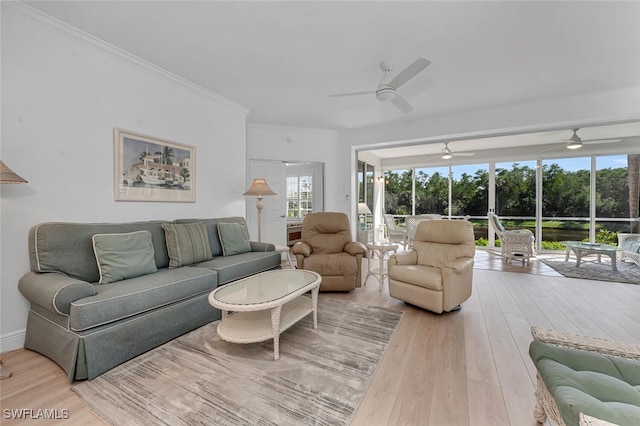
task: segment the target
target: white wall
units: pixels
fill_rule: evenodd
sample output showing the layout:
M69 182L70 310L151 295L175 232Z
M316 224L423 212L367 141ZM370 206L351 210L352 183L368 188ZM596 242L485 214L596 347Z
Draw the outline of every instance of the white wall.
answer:
M28 230L33 224L49 221L110 222L188 217L212 217L245 214L246 166L246 109L206 91L87 36L40 15L20 9L12 10L2 6L2 130L1 160L30 182L20 185L1 185L0 303L1 313L0 343L2 352L22 346L29 303L18 293L17 284L20 277L29 270L27 243ZM175 141L196 147L196 203L115 202L113 191L113 127L122 128Z
M337 132L328 130L289 127L258 124L249 124L247 134L247 160L277 160L297 162L310 161L324 163L325 183L325 211L338 211L348 213L350 208L349 200L346 195L352 195L347 181L337 179L338 174L336 157L337 153Z

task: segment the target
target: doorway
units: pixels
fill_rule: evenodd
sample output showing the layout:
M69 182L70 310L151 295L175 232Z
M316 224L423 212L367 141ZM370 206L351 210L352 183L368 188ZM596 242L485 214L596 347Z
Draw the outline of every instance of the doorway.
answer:
M276 245L287 245L288 239L287 225L292 224L300 224L307 213L324 211L324 164L316 162L303 162L250 159L248 182L252 182L254 178L265 178L269 186L277 195L263 198L264 206L262 212L262 241L272 243ZM247 223L252 240L257 240L258 218L255 200L247 198L246 211Z

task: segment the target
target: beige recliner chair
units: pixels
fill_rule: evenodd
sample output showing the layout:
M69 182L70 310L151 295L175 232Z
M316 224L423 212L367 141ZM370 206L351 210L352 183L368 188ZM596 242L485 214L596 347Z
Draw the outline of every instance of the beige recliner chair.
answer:
M349 219L346 214L336 212L308 213L303 220L301 241L295 244L290 251L296 256L297 268L314 271L322 276L320 291L350 291L361 286L361 270L362 260L366 255L366 248L363 244L353 241Z
M437 313L447 312L458 309L460 304L471 296L475 247L475 241L472 222L464 220L427 220L419 223L416 231L414 243L410 251L398 253L391 256L388 262L389 282L389 293L393 297Z

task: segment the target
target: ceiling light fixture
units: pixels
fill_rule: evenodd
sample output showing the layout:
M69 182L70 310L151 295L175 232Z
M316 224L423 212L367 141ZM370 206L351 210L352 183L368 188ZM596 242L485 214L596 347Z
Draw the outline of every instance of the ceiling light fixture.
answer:
M573 133L573 134L567 141L567 146L566 144L567 149L576 150L574 149L578 149L583 146L582 145L582 140L577 134L578 128L574 128L576 129L572 129Z
M573 150L578 149L582 147L582 142L580 141L569 141L566 146L567 148Z
M377 99L384 102L391 102L397 99L398 97L396 90L390 87L385 87L378 90L377 89L376 95Z
M447 160L452 158L453 156L449 148L448 147L448 143L445 143L445 147L443 148L441 158Z

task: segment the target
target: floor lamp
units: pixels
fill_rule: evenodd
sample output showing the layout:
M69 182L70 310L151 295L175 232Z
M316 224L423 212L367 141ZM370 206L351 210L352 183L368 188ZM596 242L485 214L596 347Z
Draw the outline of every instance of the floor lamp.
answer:
M252 183L250 187L243 195L248 196L256 196L257 198L256 206L258 211L258 242L261 242L261 220L263 205L263 197L265 196L278 195L267 185L266 179L262 178L255 178Z
M14 172L1 161L0 162L0 184L28 183L27 181L18 175ZM5 370L2 366L2 362L0 359L0 379L5 379L11 377L11 372Z

